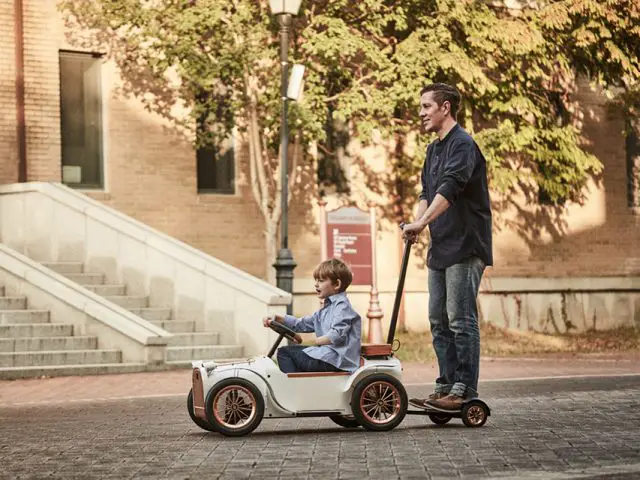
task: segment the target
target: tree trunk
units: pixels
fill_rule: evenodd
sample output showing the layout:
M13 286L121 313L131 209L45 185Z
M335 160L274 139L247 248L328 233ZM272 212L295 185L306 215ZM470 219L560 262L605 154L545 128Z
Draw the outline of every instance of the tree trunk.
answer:
M277 254L277 232L278 222L275 222L269 219L265 219L265 228L264 232L265 238L265 275L267 282L275 286L276 282L276 271L273 265L275 263Z

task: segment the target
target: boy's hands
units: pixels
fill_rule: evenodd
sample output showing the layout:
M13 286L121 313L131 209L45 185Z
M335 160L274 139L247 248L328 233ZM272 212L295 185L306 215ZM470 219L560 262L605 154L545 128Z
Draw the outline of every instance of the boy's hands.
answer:
M266 317L262 319L263 326L270 329L270 324L272 321L277 322L284 325L284 318L279 315L274 315ZM295 333L293 338L290 339L297 344L301 344L303 340L299 334ZM288 334L286 338L289 338Z
M267 317L264 317L262 321L264 327L269 328L269 325L271 321L276 321L280 323L284 323L284 319L280 316L275 314Z

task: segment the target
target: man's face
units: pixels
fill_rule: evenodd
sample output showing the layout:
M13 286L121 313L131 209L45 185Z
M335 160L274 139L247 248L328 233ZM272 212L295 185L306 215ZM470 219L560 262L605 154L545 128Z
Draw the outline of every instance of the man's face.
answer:
M426 92L421 97L421 106L419 114L421 121L422 128L427 132L438 132L442 127L446 119L449 115L450 105L448 101L445 101L440 107L435 100L432 92Z

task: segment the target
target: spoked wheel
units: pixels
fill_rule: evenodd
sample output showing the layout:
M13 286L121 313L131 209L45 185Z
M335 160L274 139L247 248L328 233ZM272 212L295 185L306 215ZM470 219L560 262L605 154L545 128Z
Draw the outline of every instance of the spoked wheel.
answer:
M360 424L353 415L333 415L329 417L336 424L346 428L353 428L360 427Z
M474 401L472 400L464 405L462 409L462 420L465 425L469 427L480 427L485 424L489 415L488 407L482 401Z
M375 374L365 378L357 384L352 395L351 404L355 419L364 427L369 430L380 431L387 431L396 427L404 418L406 414L408 403L406 391L400 382L392 376L384 374Z
M448 415L444 414L429 414L429 417L431 421L435 424L439 425L443 425L447 423L451 420L452 417Z
M208 431L215 431L212 425L203 419L195 415L194 407L193 394L193 390L190 390L187 400L187 406L189 415L193 422L201 428Z
M223 381L214 386L207 396L205 403L205 409L208 420L216 431L226 436L240 436L248 434L256 428L262 420L264 412L264 400L261 393L252 383L240 378L231 378Z

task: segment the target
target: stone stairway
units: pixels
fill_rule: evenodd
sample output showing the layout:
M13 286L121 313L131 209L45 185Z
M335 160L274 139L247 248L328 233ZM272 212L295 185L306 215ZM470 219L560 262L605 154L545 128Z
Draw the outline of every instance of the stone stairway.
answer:
M76 335L73 324L51 323L49 311L28 308L28 298L5 296L5 288L0 286L0 379L106 373L123 373L146 370L146 365L137 363L123 363L121 350L98 349L98 338L94 336ZM85 273L81 263L46 263L42 264L158 326L175 335L169 339L165 362L172 367L190 367L190 361L200 359L227 360L243 358L243 347L239 345L219 345L218 333L196 331L195 322L172 319L172 309L148 307L148 297L126 295L126 286L105 284L103 273Z
M97 349L98 341L94 336L74 335L74 324L51 323L49 311L28 309L27 298L5 296L4 287L0 287L0 379L71 374L107 373L113 371L135 371L141 369L139 364L123 364L120 350Z
M112 302L166 330L175 335L169 341L165 360L167 364L178 367L191 367L191 360L206 359L225 360L242 358L243 352L243 347L239 345L219 345L219 334L214 332L196 332L196 322L173 319L171 308L154 308L148 306L148 297L127 295L126 285L110 284L105 284L104 274L98 273L84 272L83 263L68 262L44 263L43 265L59 273Z

